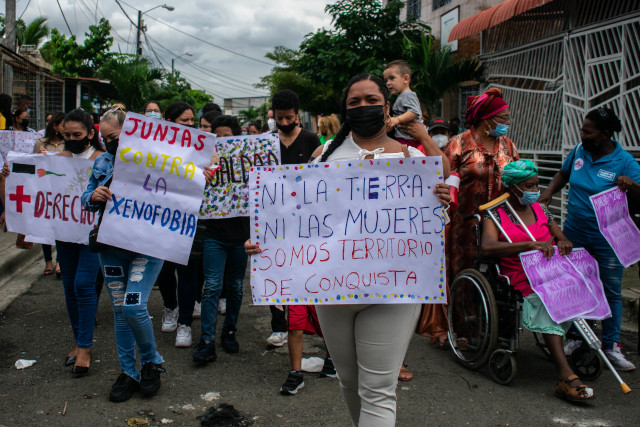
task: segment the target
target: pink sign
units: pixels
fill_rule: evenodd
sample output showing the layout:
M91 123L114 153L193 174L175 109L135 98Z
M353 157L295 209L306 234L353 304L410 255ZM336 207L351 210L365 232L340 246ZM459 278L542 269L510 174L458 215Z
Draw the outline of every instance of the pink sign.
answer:
M611 311L605 295L603 285L599 273L599 267L596 260L592 257L586 249L582 248L574 248L570 255L567 257L577 270L581 273L590 289L592 294L594 294L599 302L598 306L590 312L582 315L582 318L587 319L601 320L611 317Z
M625 268L632 265L640 260L640 232L633 222L629 213L626 193L622 192L618 186L589 197L594 208L600 230L613 249L620 262Z
M551 317L555 322L560 323L580 318L586 313L593 311L600 304L593 294L584 277L566 257L561 256L555 247L555 254L551 259L547 259L541 251L532 251L521 253L520 258L525 273L535 293L540 297Z

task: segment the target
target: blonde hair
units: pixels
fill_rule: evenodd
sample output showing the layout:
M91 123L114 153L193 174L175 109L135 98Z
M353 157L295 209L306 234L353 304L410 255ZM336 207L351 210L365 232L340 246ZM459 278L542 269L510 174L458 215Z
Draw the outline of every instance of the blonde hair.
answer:
M326 117L322 117L319 121L319 129L322 134L328 137L335 135L338 131L340 127L339 120L335 114L331 114L330 116Z
M126 116L126 112L122 104L114 104L111 109L104 113L102 117L101 122L108 121L116 121L120 128L123 126Z

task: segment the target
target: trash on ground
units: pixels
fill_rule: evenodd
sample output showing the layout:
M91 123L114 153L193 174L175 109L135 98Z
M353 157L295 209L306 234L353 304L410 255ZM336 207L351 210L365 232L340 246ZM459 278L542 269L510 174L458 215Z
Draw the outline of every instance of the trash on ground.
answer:
M131 418L127 420L127 425L131 427L134 427L146 425L150 425L150 421L146 419L138 418Z
M301 365L302 371L309 372L321 372L324 364L324 359L319 357L309 357L302 359L302 363Z
M23 369L31 366L36 363L36 360L18 359L15 363L16 370L17 369Z
M170 424L174 422L175 421L170 419L164 418L161 419L161 424Z
M181 407L181 409L186 410L194 410L196 409L194 405L190 404L186 404Z
M208 392L205 394L201 395L201 397L204 401L209 402L216 400L218 400L221 398L221 394L218 392Z
M222 403L217 407L210 407L204 415L197 417L201 422L201 426L207 426L211 427L216 426L226 426L241 427L253 425L252 421L248 420L239 413L232 405Z

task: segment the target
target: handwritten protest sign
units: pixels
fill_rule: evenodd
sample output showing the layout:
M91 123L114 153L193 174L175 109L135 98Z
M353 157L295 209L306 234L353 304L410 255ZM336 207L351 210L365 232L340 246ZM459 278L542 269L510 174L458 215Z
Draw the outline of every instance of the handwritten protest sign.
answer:
M177 124L128 112L119 140L119 144L115 159L113 179L110 188L114 198L107 203L98 235L99 242L182 264L187 264L195 231L205 183L203 167L209 165L215 149L215 135Z
M587 319L601 320L611 317L611 312L604 290L603 284L600 278L598 263L589 253L585 248L574 248L572 252L566 257L569 261L583 276L592 293L598 301L598 306L591 311L583 314L581 317Z
M248 191L249 169L253 166L259 166L280 164L280 144L277 134L264 133L266 134L226 137L218 137L216 141L217 155L220 157L212 160L221 167L216 172L210 184L206 185L200 213L200 218L219 218L224 217L247 216L249 212L249 200Z
M640 261L640 231L635 225L629 213L626 193L622 192L618 186L589 197L594 208L599 227L601 232L613 249L621 264L626 268Z
M29 236L29 241L49 243L54 240L85 244L88 244L88 234L97 222L97 213L85 211L82 207L81 196L85 189L93 168L93 161L59 156L46 156L38 154L24 154L12 152L7 156L11 173L6 180L6 220L9 231L21 233Z
M254 304L268 305L289 304L420 303L446 303L445 291L443 213L441 204L433 192L434 186L442 180L441 157L404 159L356 160L307 165L264 166L252 169L250 176L251 225L252 241L259 242L262 253L251 258L251 282Z
M582 275L568 259L560 255L556 246L554 256L548 260L541 251L528 251L519 255L525 273L534 291L542 300L550 316L555 322L560 323L579 318L595 309L599 303Z
M9 151L12 151L30 154L33 150L36 141L39 137L37 133L32 132L10 131L0 131L0 153L5 159L7 156Z

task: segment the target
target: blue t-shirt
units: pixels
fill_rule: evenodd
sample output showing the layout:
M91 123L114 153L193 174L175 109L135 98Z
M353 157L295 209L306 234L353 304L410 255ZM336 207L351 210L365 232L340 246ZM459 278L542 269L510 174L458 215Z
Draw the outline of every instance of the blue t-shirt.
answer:
M572 232L578 232L587 238L602 242L606 247L610 247L599 230L595 213L589 197L616 186L616 179L621 176L627 176L635 182L640 182L640 164L614 140L616 147L613 152L601 158L594 162L589 152L583 148L582 144L578 144L571 152L560 169L564 175L569 177L570 190L567 211L567 216L564 223L564 228Z

